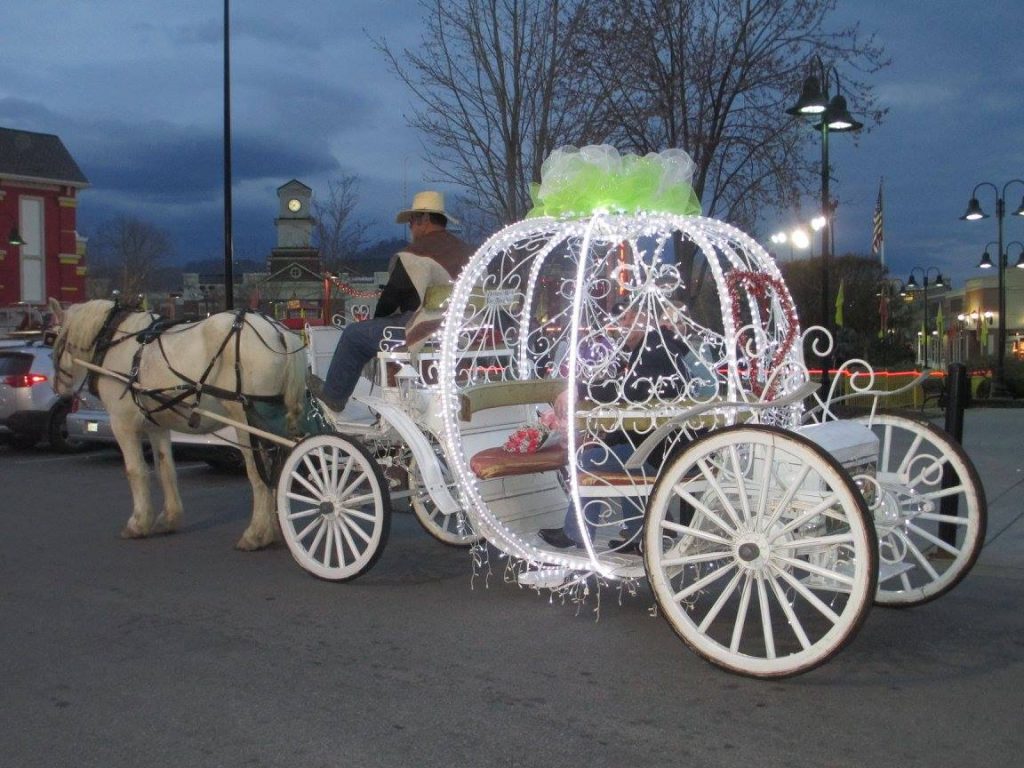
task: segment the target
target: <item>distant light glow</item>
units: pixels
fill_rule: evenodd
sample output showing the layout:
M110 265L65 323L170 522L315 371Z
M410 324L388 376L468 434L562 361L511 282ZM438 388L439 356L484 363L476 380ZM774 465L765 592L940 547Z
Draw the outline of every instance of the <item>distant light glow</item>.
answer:
M795 229L790 235L790 239L795 248L804 249L810 247L810 236L804 229Z

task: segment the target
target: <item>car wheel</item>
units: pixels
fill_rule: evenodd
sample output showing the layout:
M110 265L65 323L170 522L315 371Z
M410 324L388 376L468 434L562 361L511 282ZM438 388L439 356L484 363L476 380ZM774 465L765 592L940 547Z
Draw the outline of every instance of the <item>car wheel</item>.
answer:
M211 468L221 472L237 473L245 470L245 462L240 451L232 448L227 448L210 453L203 453L202 460Z
M67 427L67 417L70 411L70 403L61 400L53 409L48 430L48 440L51 448L62 453L75 453L85 449L85 442L79 438L69 437Z

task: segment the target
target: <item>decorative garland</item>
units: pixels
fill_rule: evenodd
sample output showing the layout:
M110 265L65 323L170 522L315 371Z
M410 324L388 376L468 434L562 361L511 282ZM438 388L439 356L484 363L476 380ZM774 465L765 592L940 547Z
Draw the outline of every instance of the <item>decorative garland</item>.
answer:
M358 289L334 276L330 276L329 278L336 288L342 293L353 298L370 299L379 297L381 294L381 290L364 290Z
M795 342L798 331L798 321L794 304L786 286L780 279L759 272L735 270L725 276L726 286L731 299L733 324L741 329L742 320L741 313L742 301L741 288L754 299L754 310L758 316L751 318L752 323L762 327L770 314L772 298L777 298L784 314L787 326L786 333L766 368L769 375L787 358ZM767 392L760 382L761 364L756 356L749 357L749 385L756 396L771 400L777 392L778 381L773 381ZM736 339L743 351L754 340L752 331L747 327L741 330Z

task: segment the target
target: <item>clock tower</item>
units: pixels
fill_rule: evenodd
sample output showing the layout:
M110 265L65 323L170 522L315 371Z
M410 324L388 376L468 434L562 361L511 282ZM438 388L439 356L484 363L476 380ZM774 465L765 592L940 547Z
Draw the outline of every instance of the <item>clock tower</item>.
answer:
M277 243L270 256L269 265L270 274L265 283L267 298L274 307L274 315L288 323L293 320L298 326L320 315L323 296L323 271L318 248L313 246L312 237L315 224L311 209L312 189L294 178L277 189L278 211L274 221L277 234Z
M278 188L279 210L275 223L277 231L277 249L310 248L314 223L310 208L312 189L294 179Z

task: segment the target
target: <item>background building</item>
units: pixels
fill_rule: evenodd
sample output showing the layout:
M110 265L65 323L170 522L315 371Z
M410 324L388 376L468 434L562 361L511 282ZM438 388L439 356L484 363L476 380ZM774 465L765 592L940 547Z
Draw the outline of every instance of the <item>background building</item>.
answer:
M85 240L79 236L76 227L77 194L88 185L88 181L60 139L54 135L0 128L0 306L21 302L42 305L52 296L67 304L85 299Z

